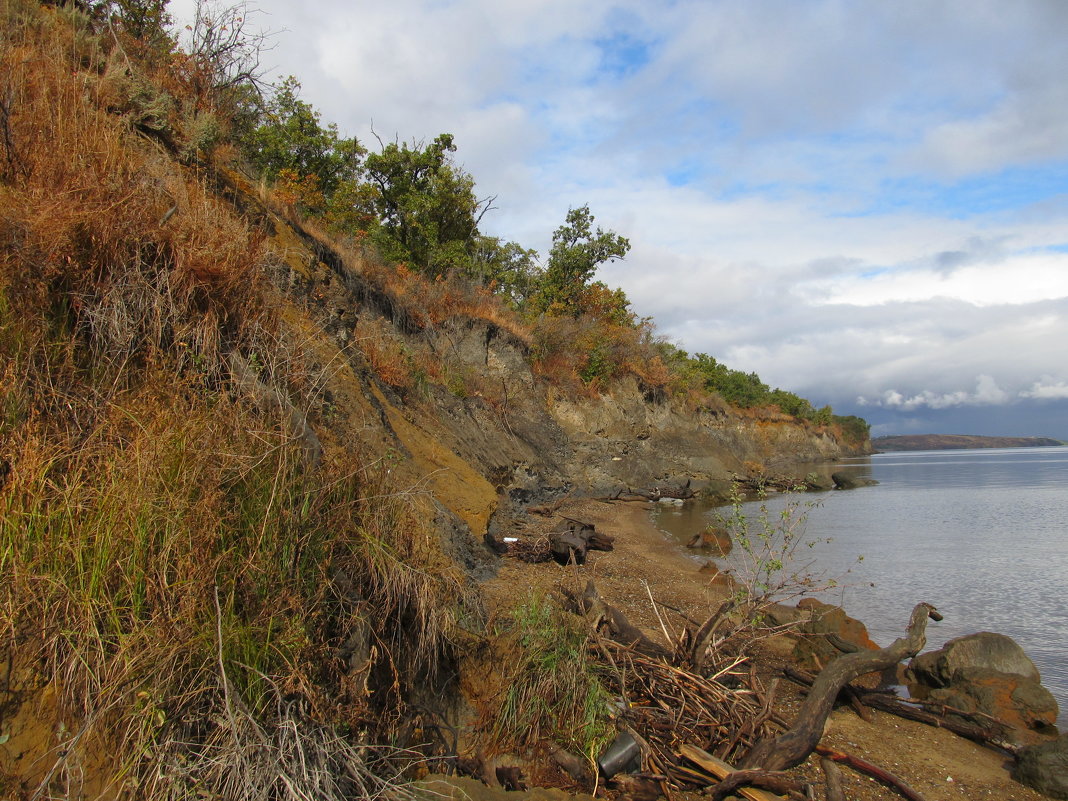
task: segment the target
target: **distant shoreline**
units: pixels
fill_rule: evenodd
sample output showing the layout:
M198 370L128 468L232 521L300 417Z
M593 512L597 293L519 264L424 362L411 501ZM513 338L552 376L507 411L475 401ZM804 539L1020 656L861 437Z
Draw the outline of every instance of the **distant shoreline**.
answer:
M935 434L924 434L920 435L902 435L877 437L871 440L872 447L877 451L883 452L929 450L946 450L998 448L1051 447L1066 445L1063 441L1045 437L1007 437Z

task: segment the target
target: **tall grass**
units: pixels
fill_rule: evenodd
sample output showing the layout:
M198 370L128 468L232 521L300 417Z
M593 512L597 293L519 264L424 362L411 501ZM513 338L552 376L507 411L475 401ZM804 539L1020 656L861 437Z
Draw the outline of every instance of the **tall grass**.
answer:
M544 597L531 595L511 613L511 627L506 636L512 637L516 658L509 675L492 734L499 744L529 746L547 740L553 740L592 759L611 738L614 732L609 722L609 694L597 673L594 661L589 658L587 636L579 619L566 614Z
M202 759L201 780L217 768L218 732L205 739L204 723L227 708L241 711L227 731L240 739L253 729L283 725L279 704L332 743L331 727L341 722L373 729L396 714L414 684L429 682L451 654L466 590L457 573L442 562L411 498L387 489L375 472L318 479L305 474L300 451L290 444L281 425L268 428L253 412L222 396L208 400L194 392L159 394L155 385L124 394L83 441L62 443L36 434L30 419L8 434L10 471L0 499L0 652L62 689L62 705L128 761L122 770L142 782L166 784ZM348 669L336 656L343 642L358 634L368 641L364 668L370 675L359 692L345 692ZM181 742L183 753L167 755Z
M77 785L76 764L93 748L113 790L154 797L332 798L396 794L397 752L372 748L390 738L412 690L446 681L469 592L456 566L443 557L423 498L391 484L391 477L355 452L336 455L314 473L290 433L283 404L250 404L226 365L230 352L261 365L260 378L285 395L308 384L308 370L283 342L267 299L263 238L208 189L208 174L173 159L181 100L105 31L94 31L76 11L13 0L0 5L0 147L0 564L0 658L11 665L6 681L24 705L47 687L56 694L56 720L72 721L77 730L61 751L49 746L32 758L48 767L39 786L23 789L37 796Z

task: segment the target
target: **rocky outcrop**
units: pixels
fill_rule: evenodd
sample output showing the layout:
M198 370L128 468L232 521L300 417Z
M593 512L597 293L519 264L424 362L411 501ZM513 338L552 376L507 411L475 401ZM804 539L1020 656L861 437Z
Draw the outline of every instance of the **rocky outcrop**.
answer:
M1017 763L1012 773L1012 778L1054 799L1068 799L1068 735L1062 735L1055 740L1022 749L1018 755Z
M931 687L945 687L952 683L962 670L981 669L1016 675L1033 680L1039 680L1039 671L1020 646L1008 636L989 632L980 632L948 641L941 649L921 654L911 661L909 667L918 680Z
M1017 643L1005 635L984 632L953 639L939 650L919 655L909 663L909 671L917 694L930 700L970 714L979 713L997 718L1013 728L1013 738L1022 743L1040 742L1053 731L1058 713L1058 706L1051 693L1041 685L1038 670Z
M790 418L751 419L726 410L692 409L680 401L647 399L635 381L620 381L607 395L594 399L555 400L549 407L553 418L565 434L572 450L567 461L567 472L579 486L608 486L621 483L631 487L650 487L661 481L678 481L680 475L694 479L691 487L701 487L706 495L726 495L731 476L768 472L802 463L826 462L853 454L830 435Z

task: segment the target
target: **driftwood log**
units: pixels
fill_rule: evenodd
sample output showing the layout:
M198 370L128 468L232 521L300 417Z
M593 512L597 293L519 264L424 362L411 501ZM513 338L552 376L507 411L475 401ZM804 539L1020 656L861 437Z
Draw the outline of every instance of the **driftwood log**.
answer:
M564 522L557 526L549 535L549 548L551 556L558 564L565 565L573 562L580 565L586 562L587 551L592 550L609 551L613 550L614 537L598 532L593 524L568 518L565 518Z
M826 720L839 693L846 684L863 674L887 669L920 652L926 643L925 631L928 619L942 619L934 607L921 602L913 610L906 635L883 649L845 654L828 664L816 679L791 729L779 736L758 742L741 763L742 769L784 770L800 764L816 749L823 732Z
M1012 752L1019 749L1005 740L1007 726L987 717L985 723L978 722L975 716L964 711L941 705L936 705L944 714L937 714L914 706L925 702L901 699L887 691L871 690L847 684L839 696L838 701L847 700L856 708L866 709L871 708L938 728L944 728L966 739ZM783 671L787 678L804 687L811 687L815 680L810 674L787 666ZM865 715L858 710L858 714Z
M841 772L836 763L828 757L821 757L821 764L825 777L826 784L825 797L826 801L846 801L842 785L842 777Z
M766 771L737 771L724 761L691 744L683 744L679 749L679 754L697 765L709 774L719 780L719 784L714 785L713 793L719 793L722 789L724 794L716 796L721 798L730 793L740 795L748 801L779 801L779 797L765 791L775 789L763 783L752 781L756 774L762 774L762 778L768 776ZM731 779L741 774L740 778Z
M909 801L927 801L922 795L900 779L884 769L853 755L823 746L817 746L815 750L823 758L842 763L891 787Z

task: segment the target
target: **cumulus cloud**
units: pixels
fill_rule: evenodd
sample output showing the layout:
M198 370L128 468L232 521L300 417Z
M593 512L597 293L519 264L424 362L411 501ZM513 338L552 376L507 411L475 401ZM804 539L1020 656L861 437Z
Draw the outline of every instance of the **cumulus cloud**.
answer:
M1004 405L1012 400L1012 396L1000 388L994 379L987 375L981 375L977 378L975 391L971 392L960 390L950 393L939 393L926 390L908 397L895 390L887 390L878 398L870 399L860 396L857 401L860 406L879 406L910 411L921 408L944 409L962 406Z
M1051 376L1046 375L1040 380L1035 382L1029 390L1020 393L1021 397L1047 400L1056 399L1068 399L1068 381L1055 379Z

